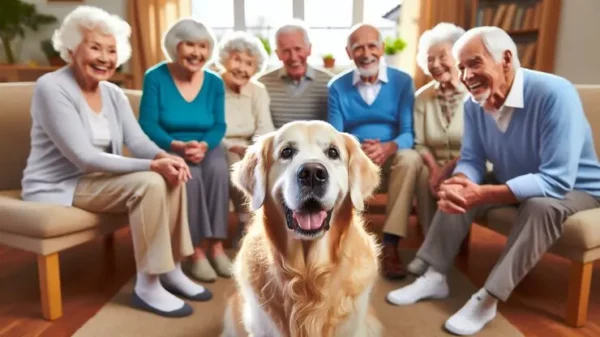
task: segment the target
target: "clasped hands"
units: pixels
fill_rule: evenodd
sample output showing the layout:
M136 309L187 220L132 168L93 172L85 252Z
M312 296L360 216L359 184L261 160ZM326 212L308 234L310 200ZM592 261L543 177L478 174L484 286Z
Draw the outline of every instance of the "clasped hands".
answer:
M376 165L381 166L385 163L388 158L397 151L397 147L396 143L391 141L382 143L379 139L366 139L361 145L362 149L365 153Z
M192 177L189 167L186 162L186 160L193 163L200 163L203 159L208 148L206 142L201 142L193 141L187 142L177 141L173 141L170 148L181 155L180 156L164 152L159 153L151 163L150 169L162 175L170 185L175 185L186 182Z
M481 186L473 182L467 178L459 175L450 178L442 182L439 188L438 194L439 198L438 203L438 208L442 211L451 214L463 214L473 207L484 203L484 194Z

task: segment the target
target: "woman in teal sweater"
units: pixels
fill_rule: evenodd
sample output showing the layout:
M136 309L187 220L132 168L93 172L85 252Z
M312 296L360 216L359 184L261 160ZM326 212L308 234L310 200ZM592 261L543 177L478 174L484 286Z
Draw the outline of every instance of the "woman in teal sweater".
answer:
M226 154L220 144L226 130L224 107L225 101L223 80L216 74L204 68L211 58L215 40L208 26L189 18L178 21L168 30L163 39L163 50L170 61L162 62L148 70L145 74L139 121L142 128L155 143L164 150L180 155L187 161L193 178L187 182L187 198L189 226L195 250L189 269L192 276L202 281L214 281L218 275L231 278L231 263L224 251L222 241L226 238L229 200L229 172Z

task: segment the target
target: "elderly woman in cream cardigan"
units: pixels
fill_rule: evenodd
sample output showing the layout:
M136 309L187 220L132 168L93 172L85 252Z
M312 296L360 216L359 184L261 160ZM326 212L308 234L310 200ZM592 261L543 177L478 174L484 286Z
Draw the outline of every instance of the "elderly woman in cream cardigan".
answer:
M441 23L425 32L420 37L417 54L417 62L426 75L431 76L433 80L418 90L415 95L414 118L415 147L422 157L424 164L420 172L417 191L418 219L425 235L437 208L437 194L441 182L450 176L459 158L463 128L463 101L468 93L459 80L456 64L451 52L452 46L465 31L461 28L449 23ZM420 266L415 262L408 266L409 271L420 274Z
M270 99L266 89L263 84L255 80L255 76L263 71L267 61L268 55L261 41L249 33L238 31L224 37L220 45L219 62L222 69L221 74L225 87L225 111L227 127L226 133L222 143L227 151L229 166L242 159L247 148L251 143L253 138L274 130L269 107ZM248 219L244 206L243 194L232 186L230 190L230 196L239 219L240 229L244 229Z

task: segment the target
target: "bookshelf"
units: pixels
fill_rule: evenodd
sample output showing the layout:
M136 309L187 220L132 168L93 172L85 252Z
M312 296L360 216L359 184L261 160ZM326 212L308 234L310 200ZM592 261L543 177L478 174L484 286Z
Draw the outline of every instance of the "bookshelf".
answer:
M473 0L471 24L472 27L483 26L497 26L506 31L513 39L517 45L519 59L523 67L548 72L553 72L554 68L555 49L558 29L558 24L560 20L561 0Z

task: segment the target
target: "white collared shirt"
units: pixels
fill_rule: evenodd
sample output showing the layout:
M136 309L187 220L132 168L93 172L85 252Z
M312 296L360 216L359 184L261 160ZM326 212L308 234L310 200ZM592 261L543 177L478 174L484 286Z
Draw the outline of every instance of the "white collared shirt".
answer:
M504 133L507 129L509 124L512 117L513 112L515 108L523 108L524 106L523 90L524 82L522 69L518 68L516 71L514 80L510 90L504 103L502 107L497 111L491 112L492 116L496 122L500 130Z
M380 59L379 66L378 77L374 83L368 83L363 81L359 72L358 69L355 68L353 72L353 78L352 82L359 92L364 101L370 106L375 100L381 88L382 83L388 83L387 71L387 67L384 61Z

